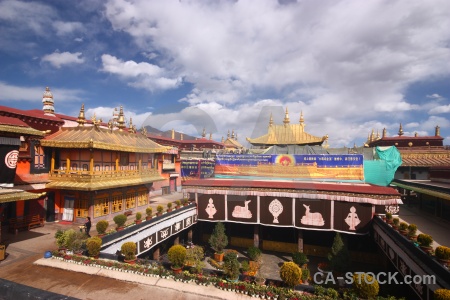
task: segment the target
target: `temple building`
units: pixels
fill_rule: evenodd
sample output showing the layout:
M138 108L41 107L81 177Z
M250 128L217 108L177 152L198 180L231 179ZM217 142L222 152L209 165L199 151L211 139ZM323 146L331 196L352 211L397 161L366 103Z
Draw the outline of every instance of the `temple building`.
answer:
M243 153L246 149L238 140L237 132L236 134L233 128L231 135L230 137L230 133L228 130L227 138L225 141L222 136L222 142L225 146L226 151L229 153Z
M128 211L134 211L148 205L150 192L154 182L163 180L156 168L155 154L164 152L168 149L152 141L145 136L135 131L133 127L126 129L122 106L121 106L116 129L112 123L109 128L102 128L100 120L92 119L93 126L85 126L84 106L83 105L78 118L78 127L65 127L41 140L41 145L51 152L50 158L49 182L46 186L49 198L53 198L56 212L60 220L74 222L81 221L89 215L96 222L100 219L112 219L114 215Z
M328 135L321 137L315 136L310 134L305 131L305 125L302 112L298 124L292 124L291 125L287 107L282 125L274 124L272 114L270 117L268 128L268 133L262 136L254 138L247 138L247 141L254 146L259 147L266 148L270 146L287 146L294 145L303 146L307 145L312 146L317 145L321 145L328 139Z

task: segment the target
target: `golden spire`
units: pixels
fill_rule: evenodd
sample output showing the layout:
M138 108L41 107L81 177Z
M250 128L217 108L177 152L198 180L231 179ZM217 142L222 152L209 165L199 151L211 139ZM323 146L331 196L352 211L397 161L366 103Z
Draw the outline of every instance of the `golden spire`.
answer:
M84 109L84 104L82 104L79 114L77 122L78 122L78 126L84 126L84 125L86 122L85 114Z
M387 136L387 132L386 128L383 128L382 134L382 138L385 138Z
M135 133L135 127L132 123L132 119L130 116L130 119L129 130L127 130L131 133Z
M171 134L171 138L174 139L175 139L175 133L173 128L172 127Z
M53 96L51 92L49 87L46 87L45 91L42 98L43 108L44 114L49 115L54 115L54 101Z
M299 119L300 124L303 124L304 122L303 113L301 110L300 121Z
M205 138L206 136L206 129L204 128L203 127L202 138Z
M377 130L376 140L379 140L380 138L379 131Z
M440 128L441 127L437 126L435 128L435 136L440 136Z
M120 106L119 116L117 121L118 125L117 126L119 129L119 131L124 131L122 130L126 127L124 117L123 108L124 107Z
M212 140L212 133L210 133L209 140Z
M398 135L401 136L404 134L401 122L400 124L399 131L398 130Z
M235 133L233 128L231 138L234 139L235 139Z
M283 122L285 125L285 126L290 123L288 112L288 108L286 108L285 117L283 121Z
M235 137L236 142L238 139L238 134L236 132Z
M145 126L144 125L141 129L141 131L140 131L142 135L147 136L147 130Z
M270 115L269 126L272 126L273 124L273 119L272 112Z
M227 138L227 139L230 138L230 131L228 129Z

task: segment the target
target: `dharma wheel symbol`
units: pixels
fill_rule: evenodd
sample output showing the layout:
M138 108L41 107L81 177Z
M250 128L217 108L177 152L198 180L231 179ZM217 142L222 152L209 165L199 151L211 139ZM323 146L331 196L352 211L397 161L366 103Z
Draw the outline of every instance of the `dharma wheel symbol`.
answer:
M273 223L279 223L278 218L278 217L283 211L283 206L279 200L278 199L274 199L269 205L269 210L271 214L272 214L274 218Z

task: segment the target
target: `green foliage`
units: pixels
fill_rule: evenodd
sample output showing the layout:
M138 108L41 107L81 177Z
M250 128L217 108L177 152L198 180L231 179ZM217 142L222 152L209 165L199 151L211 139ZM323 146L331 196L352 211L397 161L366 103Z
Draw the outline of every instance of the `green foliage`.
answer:
M175 203L177 207L181 206L181 201L180 200L176 200Z
M181 268L184 264L186 257L187 251L185 247L181 245L173 245L168 251L168 258L169 260L172 264L173 268Z
M308 268L304 267L305 268L301 268L302 274L301 278L303 282L304 282L308 280L309 280L310 274L310 270Z
M349 267L350 262L350 258L348 250L344 244L342 240L341 236L339 232L337 232L335 236L331 250L331 251L328 255L328 259L330 262L331 267L334 271L341 272L345 272Z
M63 230L59 229L58 228L54 235L56 242L56 243L59 248L66 247L64 232Z
M172 203L170 202L168 203L167 204L167 208L170 210L172 207Z
M435 250L435 256L440 259L446 260L450 260L450 248L445 246L437 246Z
M326 288L322 286L316 285L314 287L314 294L320 298L318 299L339 299L339 294L335 289L331 288Z
M146 215L149 217L153 216L152 215L152 211L153 213L152 207L147 207L146 210Z
M406 231L408 228L408 224L405 222L400 222L399 226L399 230Z
M142 216L142 213L141 212L137 212L135 216L135 217L137 221L141 220Z
M185 261L191 263L189 264L194 265L194 269L196 273L200 273L202 272L204 267L205 267L205 263L203 262L204 256L204 251L203 247L196 245L187 249L186 250L186 256Z
M228 245L228 238L225 233L225 227L223 223L222 222L218 222L215 227L212 234L209 239L209 243L212 248L218 253L222 253L224 248Z
M258 261L261 255L261 251L258 247L252 246L250 246L247 251L249 258L253 261Z
M55 234L56 243L59 248L67 248L68 250L75 251L81 250L85 243L85 241L87 237L84 232L77 231L73 229L69 229L65 230L58 229Z
M280 276L284 283L285 282L291 288L295 287L299 282L302 277L302 271L298 265L293 262L284 262L280 269Z
M122 244L121 248L121 252L123 256L124 255L125 260L132 260L136 258L136 253L137 247L135 242L130 241Z
M243 260L241 263L241 268L242 272L248 272L250 268L249 261L247 260Z
M158 205L157 207L157 211L160 215L164 210L164 207L162 205Z
M446 300L450 299L450 290L446 289L438 289L434 291L434 295L433 299L436 300Z
M92 237L87 239L86 244L87 249L90 256L98 256L100 252L102 243L102 239L98 237Z
M184 199L183 201L183 205L187 205L189 202L189 200L188 199Z
M417 240L420 245L421 246L425 247L429 247L433 242L433 238L430 235L422 233L418 235Z
M398 218L393 218L393 222L395 226L398 226L400 221L400 219Z
M302 252L295 252L293 253L292 254L292 258L293 262L297 264L297 265L301 267L303 265L309 262L309 259L308 259L306 254Z
M96 223L96 229L99 235L100 234L105 234L106 231L109 225L109 222L106 220L101 220Z
M120 215L116 215L113 219L113 220L117 226L117 227L121 227L124 226L127 220L127 216L123 214L118 214Z
M224 256L223 270L229 279L233 280L238 278L240 270L240 265L238 260L237 259L237 253L233 251L228 251Z
M364 299L370 299L374 298L378 295L379 291L379 285L376 279L366 273L358 274L355 273L353 276L353 288L359 297L363 298Z
M408 225L408 235L411 236L415 236L417 232L417 228L418 229L416 225L412 223Z
M390 213L386 213L386 219L388 220L392 220L392 214Z

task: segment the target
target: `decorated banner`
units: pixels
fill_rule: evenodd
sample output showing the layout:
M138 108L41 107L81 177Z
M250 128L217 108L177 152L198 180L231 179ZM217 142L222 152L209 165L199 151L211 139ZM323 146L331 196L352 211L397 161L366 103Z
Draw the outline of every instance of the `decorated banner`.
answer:
M327 230L331 229L331 201L318 200L308 199L296 199L295 206L295 226L299 228L307 228L319 230Z
M237 154L216 155L215 177L251 176L256 177L291 178L302 179L326 179L332 181L342 181L346 180L357 181L364 181L363 159L363 155L356 154L340 155L287 155L289 154L273 155Z
M17 163L19 152L19 145L1 145L0 150L0 187L13 187L14 183L14 180L16 172Z
M360 233L368 232L370 228L370 223L372 219L372 204L358 203L334 201L334 227L336 230L353 232Z
M181 176L183 181L194 179L200 179L209 178L214 176L215 164L214 160L196 159L189 160L181 160Z
M227 195L227 210L228 220L233 221L245 223L253 223L257 222L257 217L258 213L257 206L257 198L258 197L254 196Z
M198 194L198 218L203 220L212 221L220 221L225 220L225 195L220 195Z
M260 199L261 214L260 219L261 224L264 224L278 226L291 226L294 224L292 220L292 198L282 197L265 196L261 196Z

